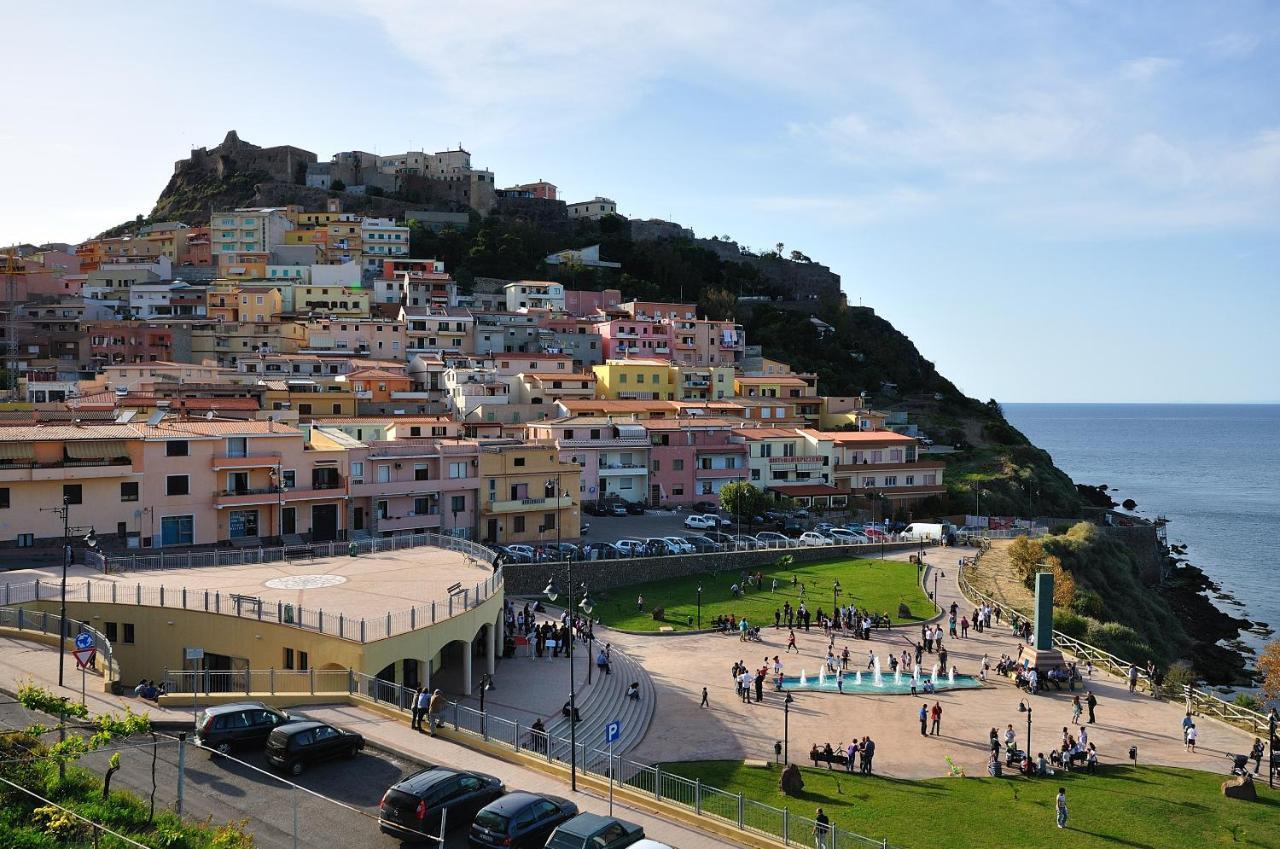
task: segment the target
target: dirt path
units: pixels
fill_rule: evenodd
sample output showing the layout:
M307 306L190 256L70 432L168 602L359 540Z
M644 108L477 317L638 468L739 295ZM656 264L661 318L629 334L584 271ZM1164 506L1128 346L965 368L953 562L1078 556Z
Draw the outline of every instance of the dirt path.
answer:
M1034 595L1016 575L1008 557L1008 550L1011 540L992 540L990 548L980 556L975 564L966 568L965 575L973 587L999 601L1004 605L1029 614L1034 608Z

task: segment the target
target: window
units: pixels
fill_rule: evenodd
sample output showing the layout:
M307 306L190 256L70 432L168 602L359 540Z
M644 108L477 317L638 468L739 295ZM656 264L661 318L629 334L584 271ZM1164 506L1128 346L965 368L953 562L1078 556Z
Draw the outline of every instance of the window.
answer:
M864 476L862 479L862 487L867 488L874 487L876 484L876 478L873 476Z
M937 482L937 477L936 473L931 473L923 475L923 485L935 485Z
M252 509L250 510L238 510L230 511L228 517L229 538L257 537L259 532L258 510Z
M342 413L342 405L339 403L333 403L332 406L332 414L338 415Z
M464 512L466 508L466 499L465 495L455 495L451 497L451 512L455 514Z
M83 504L82 484L67 484L63 486L63 496L64 504Z
M285 507L281 513L281 534L291 534L296 533L296 508L290 507Z
M363 483L363 462L352 462L350 466L350 472L353 479L353 483Z
M299 650L298 653L298 669L302 671L307 671L309 668L309 659L308 652Z
M660 460L656 459L652 461L652 471L656 472L660 471Z
M185 440L171 440L166 442L166 456L173 457L182 457L189 456L189 443Z
M0 488L0 509L8 509L10 506L10 489L6 487L4 488Z
M414 506L413 511L415 515L420 516L431 515L431 499L428 497L418 497L414 499Z
M161 545L165 546L176 545L191 545L193 541L193 516L188 515L180 516L166 516L161 519Z
M294 649L287 647L283 648L283 668L286 670L294 670L295 656Z
M556 528L556 513L544 513L541 527L546 531L550 531Z
M104 622L104 635L109 643L116 643L118 639L118 627L116 622Z
M914 475L905 475L905 486L911 486L915 485L915 480Z
M525 462L526 458L522 457L514 457L513 460L513 465L521 467L525 466Z
M467 477L467 461L449 462L449 478L454 479Z
M139 498L139 484L135 481L127 481L120 484L120 500L123 502L136 502ZM8 507L7 490L5 490L4 506Z
M135 626L131 623L123 623L123 638L122 642L125 644L134 644L135 640Z
M426 464L414 464L414 481L426 481L430 479L428 467Z
M377 468L377 477L376 479L378 483L389 483L390 481L391 466L387 465L379 465Z
M886 486L897 486L897 475L890 475L885 477L884 484Z
M673 459L672 463L672 467L673 471L684 471L684 459Z
M16 537L16 543L17 547L34 547L34 533L19 533Z
M296 470L289 469L282 471L282 484L285 489L296 489Z
M515 516L513 519L513 533L523 533L526 528L524 516Z
M226 440L227 457L247 457L247 439L244 437L231 437Z
M166 477L166 495L171 496L181 496L189 494L189 477L186 475L170 475Z

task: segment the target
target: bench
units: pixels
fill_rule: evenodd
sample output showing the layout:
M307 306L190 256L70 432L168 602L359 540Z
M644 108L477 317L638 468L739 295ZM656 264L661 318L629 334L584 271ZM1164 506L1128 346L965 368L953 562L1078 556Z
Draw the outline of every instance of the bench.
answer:
M249 605L253 607L254 612L261 618L262 606L262 599L258 597L232 593L230 596L231 600L235 603L237 616L241 615L242 605Z
M762 768L767 769L771 767L771 765L769 761L761 759L745 759L743 762L744 767L751 768Z
M829 756L821 751L810 751L810 759L814 761L815 768L822 762L826 762L830 770L833 764L844 766L848 764L848 757L842 752L834 752Z
M262 541L258 536L233 537L230 541L231 546L238 549L258 548L262 547Z

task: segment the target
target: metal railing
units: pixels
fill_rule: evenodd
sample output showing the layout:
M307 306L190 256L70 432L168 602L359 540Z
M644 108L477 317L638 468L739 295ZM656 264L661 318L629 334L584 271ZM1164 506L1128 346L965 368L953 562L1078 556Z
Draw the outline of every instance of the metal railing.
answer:
M655 798L686 809L698 816L790 844L814 846L816 822L807 817L670 773L661 766L641 763L610 752L603 746L578 742L576 762L579 770L616 786L651 795ZM570 764L570 738L532 731L528 725L449 701L437 719L454 730L565 766ZM408 715L415 690L352 671L350 695L393 707ZM825 845L831 849L842 847L877 847L891 849L887 839L870 839L832 823L826 832Z
M1269 718L1260 712L1228 702L1215 694L1202 691L1192 686L1184 686L1183 691L1188 710L1193 709L1258 735L1268 727ZM1138 668L1138 688L1154 695L1158 689L1144 669L1118 656L1059 631L1052 631L1054 645L1061 650L1126 679L1131 666ZM965 577L964 570L966 559L962 558L959 565L958 584L962 594L971 602L978 600L1010 610L1017 610L1006 602L1000 602L974 588ZM1023 611L1016 611L1023 616L1028 616Z
M868 554L891 551L900 551L921 545L930 546L936 545L936 540L914 539L886 540L882 542L852 543L836 542L820 545L802 545L795 539L788 538L785 542L781 540L749 541L725 543L717 550L694 552L698 554L720 554L757 551L807 551L831 549L833 553ZM596 562L654 557L683 556L667 549L658 551L656 544L654 552L629 553L615 549L616 553L606 550L605 556L599 556L602 549L590 547L594 545L613 545L617 543L585 543L578 548L574 558L575 562ZM533 562L560 562L564 558L549 546L542 557L535 556ZM686 529L685 533L690 536L701 535L695 530ZM507 562L532 562L510 558ZM635 539L643 544L648 538L622 538Z
M118 680L118 669L115 663L112 645L105 635L86 623L68 617L65 629L60 628L61 618L58 614L45 611L33 611L18 607L0 606L0 627L9 627L21 631L37 632L47 635L58 635L61 629L63 639L74 639L79 633L88 633L92 639L98 655L92 668L101 671L106 682Z
M491 548L460 537L433 533L406 534L393 536L347 541L321 542L287 546L176 552L157 551L153 554L136 554L121 556L106 556L96 552L85 552L85 563L105 573L268 563L299 559L305 557L314 559L375 553L427 546L439 547L462 552L467 556L485 563L491 563L496 554Z
M483 580L428 603L371 617L354 617L320 608L309 608L281 601L270 602L257 597L182 586L127 584L118 581L89 579L68 581L66 599L73 602L123 604L198 611L268 622L317 632L360 643L366 643L413 631L462 614L491 599L505 584L500 568ZM0 590L0 601L6 606L33 602L61 600L61 590L58 582L36 580L17 584L5 583Z

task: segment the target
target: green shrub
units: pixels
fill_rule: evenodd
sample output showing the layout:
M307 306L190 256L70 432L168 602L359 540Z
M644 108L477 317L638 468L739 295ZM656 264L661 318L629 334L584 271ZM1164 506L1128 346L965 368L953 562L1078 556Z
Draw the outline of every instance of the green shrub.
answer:
M1105 607L1101 596L1093 590L1082 590L1078 589L1071 609L1080 616L1100 619L1104 614Z
M1247 709L1262 712L1265 706L1260 699L1251 694L1242 692L1236 694L1233 700L1234 705Z
M1198 679L1190 665L1182 660L1170 666L1164 677L1160 691L1167 697L1176 699L1184 697L1184 687L1196 685Z
M1124 659L1140 664L1152 654L1150 647L1132 628L1113 622L1102 623L1090 620L1088 630L1084 638L1086 642L1103 649Z
M1090 623L1085 617L1073 612L1059 609L1054 610L1054 629L1076 639L1084 639L1088 632Z

